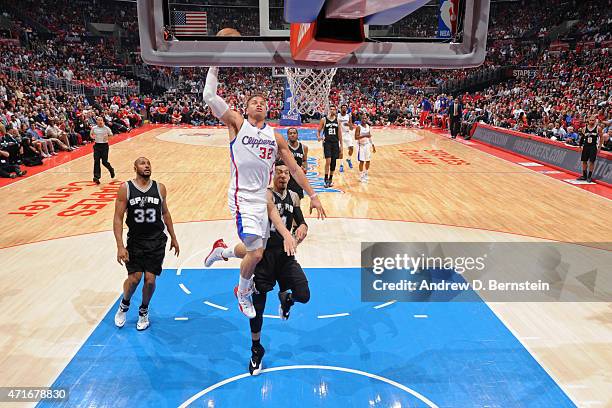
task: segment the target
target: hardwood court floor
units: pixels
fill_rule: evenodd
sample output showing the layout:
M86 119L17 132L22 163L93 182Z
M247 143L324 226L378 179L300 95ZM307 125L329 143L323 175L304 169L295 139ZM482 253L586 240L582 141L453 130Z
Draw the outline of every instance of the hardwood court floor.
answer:
M0 272L0 376L7 385L50 385L117 299L125 271L115 262L115 249L111 231L114 197L119 181L133 177L133 160L144 155L152 161L153 177L167 185L169 204L183 250L180 258L167 257L166 267L199 265L202 251L221 234L233 241L235 237L226 203L229 168L226 131L222 129L187 129L160 127L111 146L110 160L117 172L117 181L111 181L103 168L102 186L95 186L91 181L92 155L84 156L0 189L0 207L3 213L0 260L5 267ZM321 199L331 219L323 222L312 221L311 236L299 255L306 266L358 266L360 241L374 240L407 241L510 241L551 240L571 242L606 243L612 238L611 201L425 130L379 129L372 133L379 152L374 153L369 184L360 184L356 169L335 175L336 192L321 194ZM600 401L604 406L612 404L608 390L612 388L612 354L612 317L610 304L495 304L489 305L574 401ZM317 183L322 175L322 150L311 140L311 180Z

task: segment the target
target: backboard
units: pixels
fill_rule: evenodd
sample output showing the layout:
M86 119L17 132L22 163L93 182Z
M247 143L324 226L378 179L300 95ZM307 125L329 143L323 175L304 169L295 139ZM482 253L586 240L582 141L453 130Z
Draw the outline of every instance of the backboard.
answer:
M205 0L137 0L142 59L148 64L168 66L256 66L287 67L314 66L292 60L289 41L289 24L286 20L288 14L284 0L216 0L214 7ZM445 0L441 3L454 3L458 11L456 34L450 37L441 35L440 2L424 0L404 0L404 7L400 11L393 10L364 17L366 40L357 49L335 64L334 67L371 68L457 68L477 66L484 62L489 13L489 0ZM225 27L236 28L241 32L242 37L216 37L217 30ZM328 2L345 0L310 0L298 4L323 3L323 13ZM296 19L295 9L291 18ZM385 24L395 20L400 20L392 24Z

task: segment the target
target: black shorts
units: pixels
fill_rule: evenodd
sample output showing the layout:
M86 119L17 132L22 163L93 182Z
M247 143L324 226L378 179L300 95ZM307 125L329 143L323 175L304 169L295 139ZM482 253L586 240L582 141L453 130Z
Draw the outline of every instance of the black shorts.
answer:
M257 292L262 293L266 293L272 290L278 281L280 292L285 291L303 285L307 285L308 282L302 268L296 260L294 256L287 256L282 247L277 247L265 250L261 261L257 264L254 274L254 281Z
M132 239L128 239L127 248L129 256L129 260L126 264L126 268L129 274L137 272L149 272L158 276L161 274L163 261L165 256L165 251L167 240L167 236L164 236L158 239L148 240L144 239L138 240Z
M595 162L597 155L597 146L595 145L591 146L589 145L585 145L587 146L583 146L582 150L581 159L582 162L590 161L591 162Z
M324 142L323 144L324 156L325 158L329 158L338 159L340 153L339 144L338 142Z

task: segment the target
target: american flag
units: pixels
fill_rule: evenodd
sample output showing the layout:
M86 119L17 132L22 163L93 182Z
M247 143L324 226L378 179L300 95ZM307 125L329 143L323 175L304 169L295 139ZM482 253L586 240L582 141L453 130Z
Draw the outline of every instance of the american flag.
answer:
M195 11L173 11L172 18L175 35L179 36L184 35L207 35L207 12Z

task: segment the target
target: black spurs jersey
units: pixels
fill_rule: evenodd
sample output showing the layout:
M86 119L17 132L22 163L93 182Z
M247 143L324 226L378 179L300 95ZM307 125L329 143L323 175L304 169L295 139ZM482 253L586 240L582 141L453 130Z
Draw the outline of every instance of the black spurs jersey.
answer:
M589 129L588 124L584 129L584 134L581 136L580 145L588 148L596 147L598 142L599 133L599 129L597 125L592 129Z
M298 166L302 167L304 160L304 148L302 143L298 141L298 147L294 149L289 143L289 148L294 157L295 160ZM291 176L287 187L288 189L297 193L301 196L303 196L303 191L302 189L292 176Z
M275 203L281 218L285 224L286 228L290 231L292 230L294 219L294 211L298 198L296 193L289 190L285 190L285 196L283 197L278 193L272 190L271 190ZM267 247L275 247L280 246L282 248L284 239L276 230L275 226L270 221L270 236L268 240Z
M323 130L324 136L324 143L339 143L338 133L338 129L339 125L337 116L333 121L327 117L323 120L325 121Z
M294 149L289 143L289 146L290 150L293 155L296 162L301 168L304 160L304 150L303 146L301 142L298 142L298 147Z
M128 239L133 240L147 240L158 239L165 235L165 225L162 216L162 198L156 181L152 180L149 186L145 191L136 186L132 180L126 182L127 184L127 216L126 223L128 227Z

